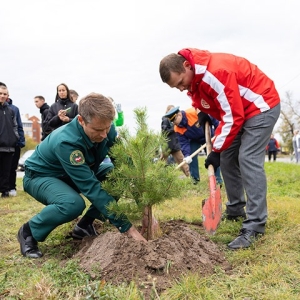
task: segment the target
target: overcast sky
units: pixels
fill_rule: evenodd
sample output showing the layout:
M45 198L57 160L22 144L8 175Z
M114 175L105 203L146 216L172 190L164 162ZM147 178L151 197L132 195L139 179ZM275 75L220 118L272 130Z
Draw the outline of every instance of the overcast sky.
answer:
M285 97L286 91L292 91L294 99L300 99L300 22L298 0L254 0L250 1L232 0L181 0L148 1L138 0L81 0L37 0L17 1L1 1L1 20L0 31L1 59L0 80L7 85L14 104L19 107L21 114L40 115L33 102L34 95L43 95L49 105L54 102L57 85L63 82L78 92L81 98L91 92L97 92L113 97L116 103L121 103L125 114L125 125L134 129L133 109L139 107L147 107L149 117L148 124L153 130L160 130L161 118L168 104L178 105L182 110L190 107L191 103L185 92L172 89L161 81L158 70L160 60L166 55L186 47L200 48L214 52L226 52L245 57L255 64L274 80L281 97Z

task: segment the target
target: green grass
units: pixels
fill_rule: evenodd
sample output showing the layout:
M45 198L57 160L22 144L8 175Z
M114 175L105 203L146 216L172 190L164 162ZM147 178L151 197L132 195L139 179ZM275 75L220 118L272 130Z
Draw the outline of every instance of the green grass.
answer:
M216 234L210 238L222 247L227 258L234 268L227 273L217 268L214 275L204 278L196 274L185 275L173 284L171 288L155 298L163 300L196 299L215 300L219 299L262 300L300 299L300 169L300 165L275 162L277 163L266 163L265 167L268 181L268 200L269 216L265 235L254 244L250 249L238 251L226 251L226 244L237 236L242 223L225 221L221 223ZM40 260L26 259L20 255L16 234L20 226L41 209L43 206L22 191L22 182L18 178L18 197L12 198L0 199L0 299L98 299L139 300L143 298L135 284L115 286L106 283L99 278L93 278L81 271L76 260L71 257L78 250L66 237L73 227L74 222L62 225L52 232L44 243L39 244L41 249L46 255ZM203 166L203 157L200 161L201 171L201 180L200 184L187 191L184 198L180 199L168 200L155 209L155 215L162 221L173 219L181 219L194 222L201 221L201 201L208 196L207 180L206 171ZM225 192L222 188L222 195L224 206L226 202Z

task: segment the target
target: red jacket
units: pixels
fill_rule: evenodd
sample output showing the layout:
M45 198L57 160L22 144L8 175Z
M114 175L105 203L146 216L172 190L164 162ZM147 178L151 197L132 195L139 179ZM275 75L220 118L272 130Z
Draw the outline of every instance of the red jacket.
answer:
M192 105L204 112L221 121L216 131L216 138L213 145L213 150L217 152L221 152L229 147L246 120L267 110L274 107L280 103L280 99L272 80L265 75L258 67L244 58L224 53L211 53L208 51L190 48L181 50L178 53L186 58L194 68L195 74L191 86L191 90L187 93L192 99Z

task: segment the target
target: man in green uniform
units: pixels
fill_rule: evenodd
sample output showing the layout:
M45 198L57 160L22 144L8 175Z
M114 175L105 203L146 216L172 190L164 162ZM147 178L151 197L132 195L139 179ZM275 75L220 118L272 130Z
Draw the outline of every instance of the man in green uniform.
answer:
M72 234L75 238L80 238L97 235L93 225L95 219L103 220L108 219L121 233L125 233L137 240L147 242L130 222L125 215L117 216L107 211L107 205L116 200L101 187L101 182L106 178L106 174L114 167L111 163L100 164L115 141L116 131L113 122L115 115L115 110L110 100L100 94L92 93L80 100L79 107L79 114L73 121L55 130L40 144L36 147L35 151L25 164L25 175L23 179L24 191L46 206L19 229L18 238L22 255L31 258L40 258L42 254L38 247L38 242L44 241L51 231L60 225L73 220L79 216L85 208L85 203L80 194L84 195L92 204L75 227Z

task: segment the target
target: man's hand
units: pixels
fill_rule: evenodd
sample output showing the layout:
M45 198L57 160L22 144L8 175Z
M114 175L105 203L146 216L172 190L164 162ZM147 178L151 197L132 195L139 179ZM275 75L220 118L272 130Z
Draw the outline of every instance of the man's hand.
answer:
M121 114L122 110L121 104L116 104L116 109L119 114L120 112Z
M212 126L212 122L211 119L208 114L201 112L199 112L198 115L198 120L200 125L203 129L204 131L205 129L205 123L208 122L209 122L209 125Z
M183 161L188 164L190 164L192 162L192 158L189 156L188 156L184 158Z
M138 241L146 242L147 244L147 240L138 232L138 230L133 226L125 233L129 236Z
M212 151L207 157L205 161L205 168L207 169L209 165L212 165L214 168L215 173L217 169L220 165L220 153Z

